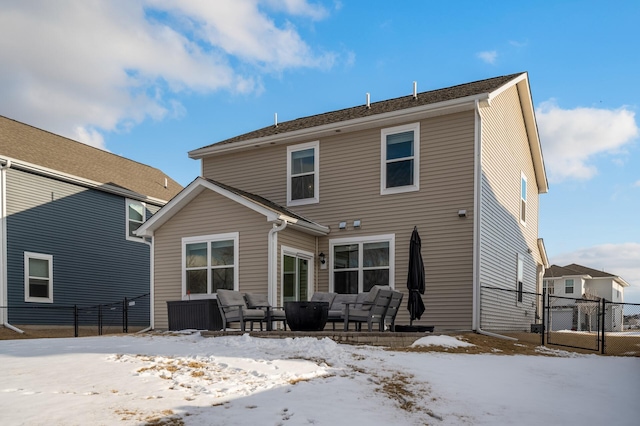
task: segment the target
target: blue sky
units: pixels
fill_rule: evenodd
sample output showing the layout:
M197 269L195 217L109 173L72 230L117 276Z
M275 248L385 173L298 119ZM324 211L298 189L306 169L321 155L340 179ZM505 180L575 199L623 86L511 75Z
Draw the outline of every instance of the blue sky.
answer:
M28 1L8 0L0 4L0 114L159 168L185 186L199 174L199 162L187 158L187 151L271 124L276 112L280 121L363 104L368 91L373 102L410 94L415 80L420 92L521 71L528 71L550 186L550 193L541 195L540 228L552 264L577 263L619 275L632 285L626 291L626 301L640 303L640 133L637 113L640 102L640 58L638 54L640 3L636 1L439 2L433 1L386 1L220 0L216 1L124 0Z

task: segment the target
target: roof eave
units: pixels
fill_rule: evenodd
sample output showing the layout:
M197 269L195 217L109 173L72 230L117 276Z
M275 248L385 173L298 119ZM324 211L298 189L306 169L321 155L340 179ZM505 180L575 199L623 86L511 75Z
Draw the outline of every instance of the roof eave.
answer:
M487 101L490 96L489 92L480 94L409 108L348 120L317 126L310 127L294 131L225 144L216 144L190 151L188 154L191 159L200 159L207 156L221 154L275 142L281 143L306 137L317 137L322 134L332 134L338 129L342 132L353 131L368 127L372 124L379 125L385 125L385 121L393 121L399 118L410 119L433 113L444 113L455 112L459 110L472 109L477 101Z

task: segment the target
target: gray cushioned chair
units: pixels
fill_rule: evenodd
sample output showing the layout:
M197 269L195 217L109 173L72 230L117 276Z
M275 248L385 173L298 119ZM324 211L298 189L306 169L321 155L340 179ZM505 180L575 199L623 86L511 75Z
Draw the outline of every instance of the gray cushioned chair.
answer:
M266 317L265 312L261 309L248 309L243 293L236 291L219 289L217 292L218 304L223 323L223 331L227 328L228 323L235 322L240 322L241 331L245 331L247 321L251 323L251 330L253 330L253 322L257 321L260 322L260 328L262 331L262 323Z
M337 294L333 300L328 314L328 318L327 322L331 322L333 330L335 330L335 324L338 322L343 322L344 320L345 304L354 304L357 302L358 294Z
M384 331L384 320L389 304L391 300L393 291L387 286L374 286L360 306L357 302L354 304L349 303L345 304L344 325L344 331L348 331L349 323L356 322L356 329L360 331L362 322L367 322L368 326L368 331L372 331L372 325L378 322L380 331ZM370 302L371 298L374 301Z
M389 330L395 333L395 318L401 305L403 298L404 294L398 291L393 291L392 296L387 309L385 316L384 322L389 325Z
M259 309L265 311L265 319L267 322L267 330L273 330L273 322L282 322L284 330L286 330L286 318L285 311L279 307L274 307L270 305L267 295L262 294L246 293L245 298L249 309Z

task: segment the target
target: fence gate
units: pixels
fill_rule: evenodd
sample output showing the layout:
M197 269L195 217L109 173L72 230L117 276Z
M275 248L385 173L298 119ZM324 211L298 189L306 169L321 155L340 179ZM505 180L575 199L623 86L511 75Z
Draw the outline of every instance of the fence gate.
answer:
M600 349L601 338L602 303L598 300L563 297L548 294L546 306L546 321L545 326L547 343L554 345L596 351Z

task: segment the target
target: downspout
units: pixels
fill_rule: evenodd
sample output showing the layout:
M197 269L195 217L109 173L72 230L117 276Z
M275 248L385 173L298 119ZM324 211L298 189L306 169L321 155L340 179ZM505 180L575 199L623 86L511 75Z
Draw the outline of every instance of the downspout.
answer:
M150 298L150 326L137 332L140 333L144 333L150 331L154 329L154 273L154 238L150 236L150 241L145 238L144 243L148 245L150 249Z
M473 293L472 328L474 332L492 337L509 340L517 341L518 339L482 330L480 326L481 310L480 255L481 257L480 244L480 227L482 215L482 145L481 141L482 133L482 123L480 111L479 101L475 100L475 142L474 171L475 176L474 199L473 257Z
M277 302L277 289L276 285L277 281L277 233L283 230L287 227L288 223L285 218L280 226L279 226L274 223L272 229L269 230L268 237L268 293L269 303L275 306L279 305Z
M0 311L0 324L9 329L23 335L24 331L12 325L8 321L8 297L7 274L7 232L6 219L7 215L6 208L6 170L11 168L11 160L6 160L5 164L0 164L0 263L0 307L7 306Z

